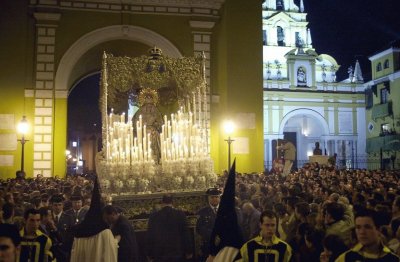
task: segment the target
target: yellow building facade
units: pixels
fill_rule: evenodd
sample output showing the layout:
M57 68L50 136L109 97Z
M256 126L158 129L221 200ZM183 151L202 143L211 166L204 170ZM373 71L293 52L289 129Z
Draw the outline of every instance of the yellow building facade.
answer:
M147 50L155 45L163 50L163 54L172 57L192 56L204 52L206 56L206 76L209 87L209 119L211 139L211 155L214 161L214 169L217 174L227 167L227 145L221 124L226 118L241 122L232 135L235 139L232 157L237 157L237 171L242 172L263 171L263 120L262 61L261 6L259 1L220 0L174 1L169 0L151 1L126 1L118 2L110 0L62 1L45 0L15 1L7 0L2 2L0 25L4 44L0 52L0 178L14 177L21 164L21 145L18 141L21 137L16 130L16 126L25 115L31 129L26 136L24 167L28 177L37 174L48 176L64 176L66 171L65 151L67 146L67 118L68 96L76 84L87 76L100 71L103 51L117 55L139 56L147 54ZM244 125L242 119L248 119Z
M383 169L396 169L400 168L400 133L400 106L399 102L400 96L400 45L398 40L393 42L385 49L369 57L371 64L372 80L366 83L366 114L368 126L367 141L367 151L370 162L374 162L379 163L379 167Z

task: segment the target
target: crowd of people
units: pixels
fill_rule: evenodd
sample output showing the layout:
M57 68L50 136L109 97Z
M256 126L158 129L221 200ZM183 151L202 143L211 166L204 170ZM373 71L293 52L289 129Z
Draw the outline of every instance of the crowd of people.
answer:
M235 258L239 261L399 261L400 249L400 175L399 171L338 170L331 166L321 166L316 163L309 163L301 168L286 175L281 173L243 174L236 174L236 213L242 236L243 245ZM183 212L174 207L172 195L166 194L162 200L162 209L150 214L146 236L146 250L138 250L138 244L132 225L117 206L103 205L97 216L94 212L92 193L95 186L93 177L74 176L63 179L38 177L30 179L18 178L0 182L1 221L0 228L0 261L82 261L84 249L78 252L78 237L91 237L107 227L116 244L114 250L109 251L109 256L117 261L212 261L216 255L210 249L210 238L218 212L222 192L227 174L220 176L215 188L207 189L208 205L198 211L195 232L200 243L200 254L195 254L193 249L194 243ZM82 233L82 228L91 228L96 223L103 228L91 234ZM99 216L102 221L94 222ZM145 253L144 257L138 254Z

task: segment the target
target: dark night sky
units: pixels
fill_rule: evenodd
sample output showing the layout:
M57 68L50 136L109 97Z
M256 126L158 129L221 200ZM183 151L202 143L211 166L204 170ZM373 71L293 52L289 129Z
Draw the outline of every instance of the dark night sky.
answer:
M400 0L304 0L305 10L308 14L307 18L311 32L314 47L319 54L328 54L334 57L341 67L337 75L338 82L347 78L347 69L350 65L354 66L356 58L360 61L364 78L366 80L370 80L371 76L371 71L368 57L377 52L383 49L393 40L400 38ZM99 75L95 75L83 80L70 94L68 104L68 123L69 131L76 130L80 127L89 130L93 130L93 124L97 123L97 130L100 126L100 113L98 109L98 103ZM297 5L299 0L294 0Z
M331 55L337 60L338 64L342 66L338 73L338 82L347 77L347 69L350 65L354 66L356 58L360 61L364 78L369 81L371 77L371 71L368 57L380 50L384 49L391 41L400 38L400 0L304 0L305 10L308 14L307 18L311 32L314 47L319 54L323 53ZM296 3L300 2L295 0Z

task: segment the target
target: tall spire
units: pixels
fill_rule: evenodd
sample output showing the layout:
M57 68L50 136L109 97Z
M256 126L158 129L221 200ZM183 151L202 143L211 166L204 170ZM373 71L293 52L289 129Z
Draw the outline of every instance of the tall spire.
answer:
M304 11L304 5L303 0L300 0L300 12L303 13Z
M307 36L306 43L308 47L311 47L312 45L312 40L310 30L311 29L307 28Z
M351 82L356 83L362 83L364 82L362 74L360 65L358 60L356 60L356 62L354 70L353 77Z

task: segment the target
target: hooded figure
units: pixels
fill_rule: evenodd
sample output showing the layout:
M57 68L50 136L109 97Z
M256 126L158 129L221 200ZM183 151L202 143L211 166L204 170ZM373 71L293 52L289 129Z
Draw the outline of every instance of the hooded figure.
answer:
M111 262L117 262L117 248L118 250L117 242L108 226L102 217L102 209L101 196L99 190L98 179L95 178L91 204L84 220L73 228L74 240L71 255L71 262L86 261Z

